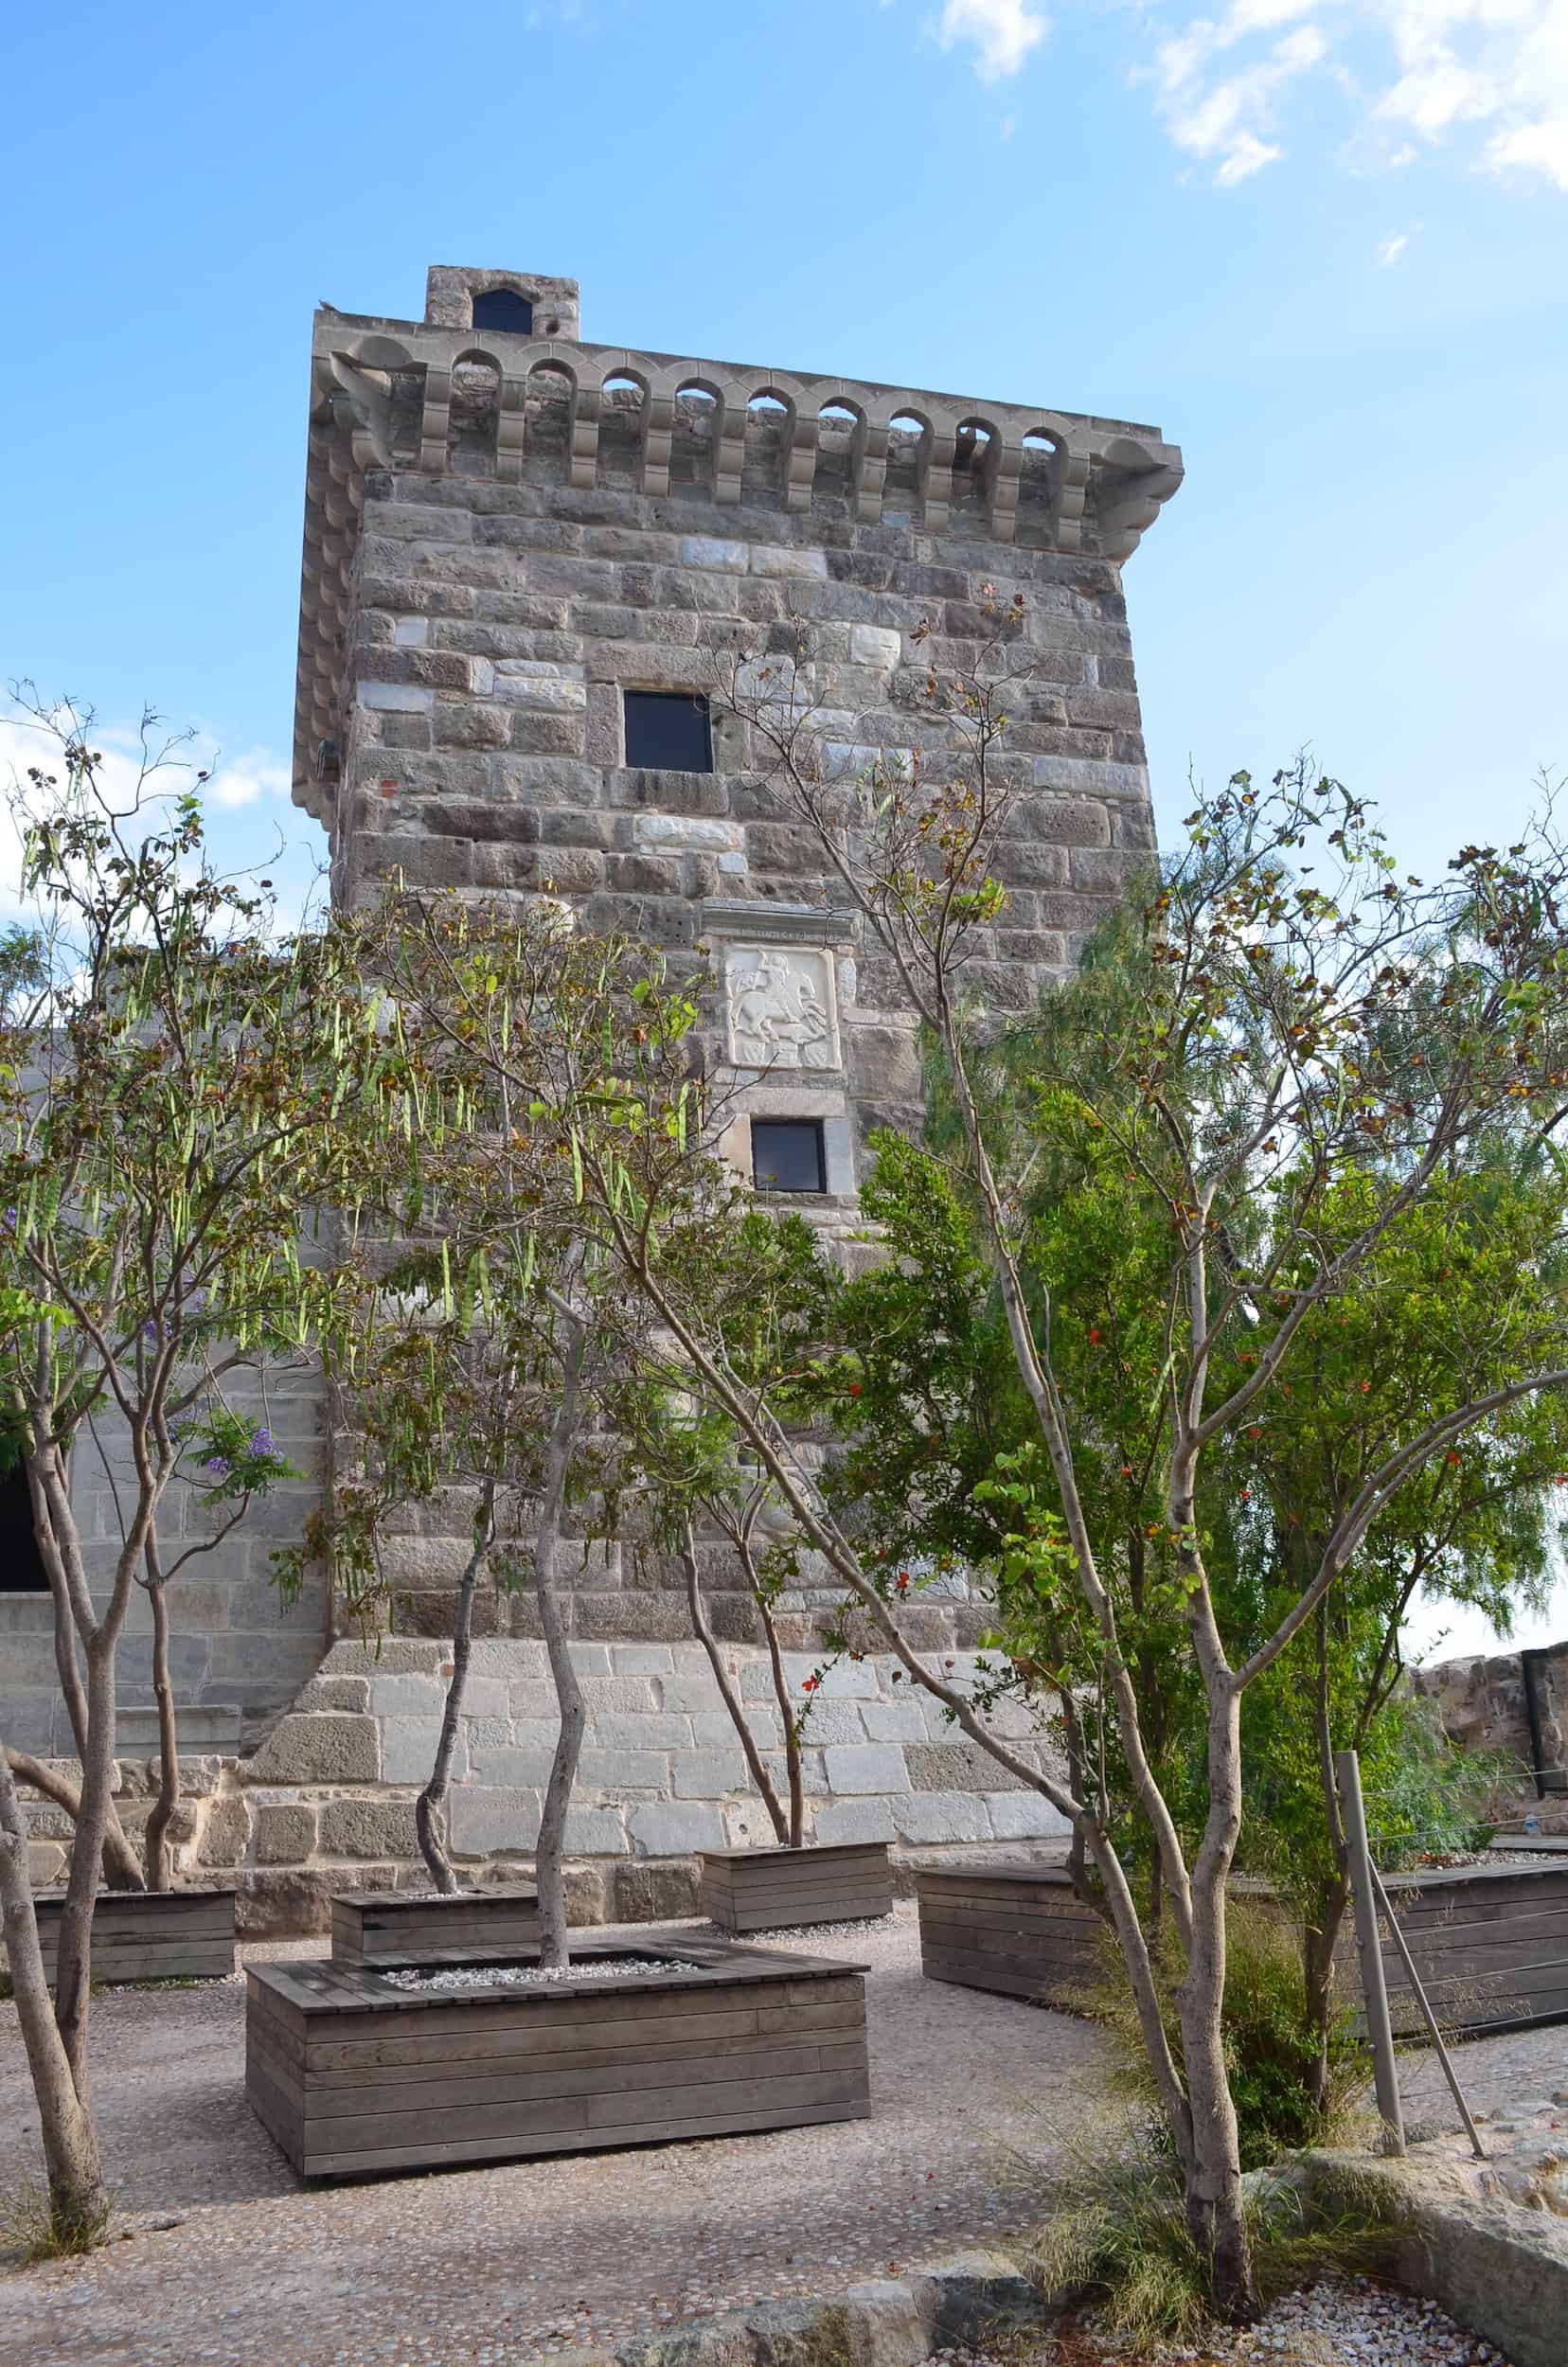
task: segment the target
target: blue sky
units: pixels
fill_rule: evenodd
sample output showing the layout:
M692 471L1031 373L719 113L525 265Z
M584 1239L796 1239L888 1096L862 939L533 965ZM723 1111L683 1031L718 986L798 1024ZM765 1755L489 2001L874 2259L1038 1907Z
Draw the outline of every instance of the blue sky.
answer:
M1185 451L1189 477L1127 572L1158 810L1167 827L1183 812L1187 778L1274 768L1302 747L1381 803L1397 846L1417 865L1519 817L1538 773L1568 764L1568 484L1562 465L1568 203L1568 0L1168 0L782 1L772 9L622 0L414 9L398 0L241 11L157 0L142 10L62 0L9 26L9 365L0 377L8 476L0 672L93 701L110 738L149 703L223 749L217 838L236 860L294 844L281 877L302 879L320 840L287 799L311 309L419 313L428 261L487 263L579 276L587 338L935 387L1152 421Z

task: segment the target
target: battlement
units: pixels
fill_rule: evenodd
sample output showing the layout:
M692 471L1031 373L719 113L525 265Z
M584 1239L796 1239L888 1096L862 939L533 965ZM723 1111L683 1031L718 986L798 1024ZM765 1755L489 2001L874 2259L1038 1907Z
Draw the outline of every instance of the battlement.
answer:
M679 506L686 531L702 531L701 513L769 508L800 521L820 515L827 543L847 525L901 530L931 544L1010 544L1123 562L1182 480L1181 454L1153 426L872 382L580 342L576 281L438 265L429 275L425 320L416 323L319 309L314 322L295 749L295 800L322 813L319 750L337 744L353 570L367 471L488 479L499 487L550 488L588 519L596 490L646 501L651 525Z

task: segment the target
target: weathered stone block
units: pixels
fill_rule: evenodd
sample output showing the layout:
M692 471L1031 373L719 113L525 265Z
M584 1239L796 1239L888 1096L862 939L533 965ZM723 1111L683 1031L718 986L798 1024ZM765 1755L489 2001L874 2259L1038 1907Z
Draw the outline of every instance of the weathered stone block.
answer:
M635 1850L647 1856L661 1856L724 1846L722 1820L717 1807L688 1803L640 1803L627 1811L627 1825Z
M412 1801L345 1799L326 1802L320 1808L320 1847L325 1856L376 1859L409 1859L419 1851Z
M1070 1830L1069 1821L1040 1794L1027 1789L1011 1791L992 1791L985 1797L993 1830L998 1839L1066 1837Z
M745 1789L750 1781L743 1754L738 1745L732 1750L693 1751L675 1754L671 1761L674 1793L679 1800L720 1801L732 1792Z
M885 1794L909 1790L911 1782L901 1748L892 1742L829 1746L824 1753L828 1781L834 1794Z
M255 1854L260 1863L297 1863L309 1858L315 1850L317 1836L316 1811L312 1806L302 1803L270 1803L257 1806L255 1830Z
M240 1780L250 1784L302 1783L362 1783L377 1781L380 1774L379 1729L373 1717L336 1712L284 1717L254 1755L239 1764Z
M441 1725L438 1717L390 1717L381 1720L382 1745L382 1775L383 1782L422 1786L431 1775ZM460 1724L454 1753L452 1776L459 1782L467 1771L468 1753L466 1738Z
M903 1753L911 1789L920 1791L986 1791L1023 1789L1021 1778L1014 1776L979 1745L966 1737L958 1740L921 1743L912 1742L905 1746Z
M531 1850L537 1840L542 1801L538 1792L465 1785L454 1788L450 1797L449 1826L453 1847L462 1854L487 1855L503 1850Z
M633 1922L686 1918L699 1913L700 1875L695 1861L688 1860L671 1865L624 1860L615 1867L613 1877L614 1914L618 1921Z
M813 1828L816 1839L823 1843L894 1840L896 1836L890 1804L885 1800L869 1798L836 1801L813 1808Z

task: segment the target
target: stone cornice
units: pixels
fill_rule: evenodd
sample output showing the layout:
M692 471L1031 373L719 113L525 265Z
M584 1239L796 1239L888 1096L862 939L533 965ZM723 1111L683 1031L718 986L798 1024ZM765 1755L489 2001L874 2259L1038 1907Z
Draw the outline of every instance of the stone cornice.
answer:
M872 525L892 515L924 538L1012 543L1026 442L1046 460L1049 548L1124 561L1181 481L1182 454L1149 425L885 384L550 338L512 336L345 313L322 307L314 325L295 735L294 800L328 821L334 793L316 753L340 738L338 709L351 578L366 470L401 468L438 476L446 471L454 372L463 364L488 364L499 384L495 480L522 481L529 381L542 372L563 392L566 484L584 491L595 486L600 420L611 381L640 389L636 489L650 499L739 507L748 406L766 397L783 451L775 505L787 513L810 510L823 410L850 416L846 480L851 517ZM680 396L704 396L713 402L711 479L701 486L670 485L670 454ZM915 490L884 503L890 440L905 436L915 455ZM419 429L400 438L391 388L398 380L416 387ZM953 515L955 470L981 488L982 503Z

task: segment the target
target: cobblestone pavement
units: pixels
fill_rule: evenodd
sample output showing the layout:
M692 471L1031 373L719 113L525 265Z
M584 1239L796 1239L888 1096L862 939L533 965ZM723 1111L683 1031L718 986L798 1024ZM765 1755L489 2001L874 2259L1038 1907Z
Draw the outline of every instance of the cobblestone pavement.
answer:
M873 2117L858 2123L306 2191L247 2109L242 2089L242 1984L106 1993L94 2006L95 2076L112 2184L135 2232L83 2262L14 2271L0 2283L0 2360L4 2367L513 2367L555 2347L610 2340L766 2297L818 2294L1001 2232L1031 2216L1039 2187L1025 2164L1050 2158L1061 2131L1081 2124L1102 2086L1103 2047L1087 2025L999 1998L921 1980L913 1908L903 1904L884 1925L824 1931L783 1943L801 1951L868 1962ZM36 2125L12 2007L0 2007L0 2194L38 2175Z

